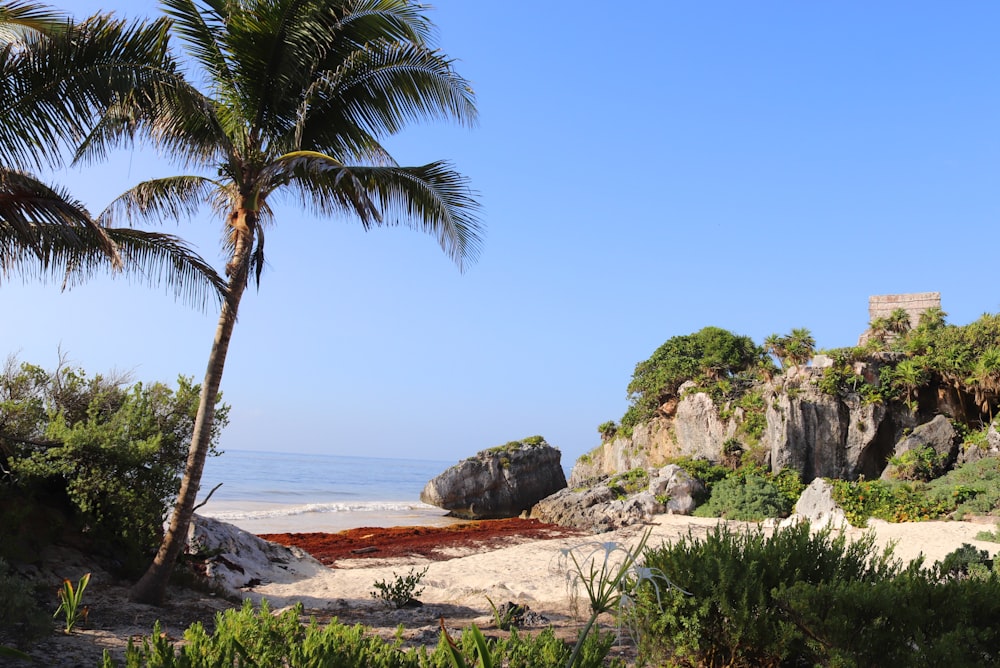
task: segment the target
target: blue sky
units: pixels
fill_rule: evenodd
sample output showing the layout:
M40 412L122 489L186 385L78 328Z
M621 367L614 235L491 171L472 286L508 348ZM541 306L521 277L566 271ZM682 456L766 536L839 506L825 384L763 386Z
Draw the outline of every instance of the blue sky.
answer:
M437 0L430 15L439 28L440 45L476 88L480 126L415 126L387 143L404 165L451 159L479 191L487 232L482 257L462 275L428 236L400 228L363 232L355 221L317 219L284 205L267 237L268 266L259 289L244 299L223 382L224 398L234 406L222 448L453 460L510 440L539 433L562 450L565 464L599 443L596 424L622 416L632 369L669 337L716 325L756 339L806 326L822 348L852 345L866 325L868 295L939 290L950 321L961 325L1000 308L995 263L1000 198L1000 87L998 81L1000 5L990 2L876 2L803 3L671 2L628 3ZM69 292L13 278L0 286L4 313L0 350L51 368L60 350L89 371L127 370L144 382L203 375L217 314L191 310L161 290L103 278ZM143 177L180 173L164 156L137 150L118 153L109 163L52 174L95 211ZM206 212L192 223L163 227L186 238L219 267L220 222ZM60 5L79 17L103 8L134 17L156 14L154 2L78 0Z

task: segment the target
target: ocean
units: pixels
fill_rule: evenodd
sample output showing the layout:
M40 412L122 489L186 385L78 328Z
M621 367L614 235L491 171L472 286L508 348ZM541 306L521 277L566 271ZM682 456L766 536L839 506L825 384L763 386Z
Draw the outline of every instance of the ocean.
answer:
M203 475L199 504L218 483L222 484L197 512L235 525L252 533L305 532L332 532L361 527L412 526L440 526L456 522L441 509L419 502L419 494L428 481L456 462L450 462L277 452L226 450L221 456L208 458Z

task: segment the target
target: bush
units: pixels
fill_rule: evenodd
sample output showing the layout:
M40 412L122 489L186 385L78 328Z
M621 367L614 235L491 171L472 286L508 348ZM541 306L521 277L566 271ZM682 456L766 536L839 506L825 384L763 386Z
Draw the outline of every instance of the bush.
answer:
M900 455L891 457L889 463L896 468L892 472L893 477L899 480L928 481L938 477L945 471L949 458L947 454L938 454L932 446L924 446L904 452Z
M827 530L812 534L806 523L777 531L767 539L761 530L741 532L718 526L702 539L689 535L675 543L645 550L645 567L658 570L677 587L655 592L651 587L641 588L633 615L639 638L640 656L654 665L737 666L778 665L793 658L802 665L814 665L822 654L808 644L807 638L776 605L776 593L797 583L877 582L901 572L902 565L891 558L891 551L877 552L872 534L848 544L843 534L835 536Z
M27 364L16 367L10 361L0 382L0 433L0 461L12 474L0 487L0 493L11 505L66 504L74 522L92 538L94 545L123 563L126 574L145 566L150 554L159 545L164 519L178 490L197 411L200 387L187 378L179 377L176 390L159 383L126 385L122 378L88 377L82 370L62 367L52 374ZM212 443L216 443L222 428L227 424L228 406L220 405L213 430ZM2 527L4 543L19 527Z
M756 346L749 337L736 335L718 327L706 327L694 334L673 337L660 346L650 358L636 365L633 377L628 386L628 392L633 404L621 421L623 428L630 427L653 416L666 399L677 396L678 388L687 380L702 380L717 381L729 379L739 373L755 369L764 354L762 349Z
M994 621L1000 617L1000 581L995 575L982 580L937 579L932 572L912 567L895 577L871 582L855 582L845 579L821 583L799 582L775 594L777 604L793 623L807 634L809 654L823 657L822 665L849 666L904 666L921 668L995 666L1000 658L1000 635Z
M709 501L695 510L695 516L706 517L722 517L727 519L745 521L758 521L773 517L788 517L794 504L771 480L761 475L752 474L745 477L732 476L713 484Z

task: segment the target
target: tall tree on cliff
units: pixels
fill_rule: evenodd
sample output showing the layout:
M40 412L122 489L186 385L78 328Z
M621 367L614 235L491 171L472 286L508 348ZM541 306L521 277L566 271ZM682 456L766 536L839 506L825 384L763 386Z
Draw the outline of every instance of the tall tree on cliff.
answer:
M126 228L109 230L98 225L84 205L60 188L45 183L31 172L43 167L59 165L67 144L74 145L109 109L120 115L145 105L157 87L175 78L167 45L167 21L130 24L100 15L78 24L53 9L37 3L13 1L0 4L0 281L14 271L23 276L56 276L66 284L81 281L97 270L124 269L131 276L142 276L154 284L165 279L179 295L198 303L210 295L220 296L226 286L211 267L174 236Z
M448 118L472 124L476 115L472 90L431 43L433 27L421 6L406 0L162 0L175 32L199 68L194 80L205 83L201 89L187 84L160 100L156 116L118 120L110 117L83 148L98 155L122 136L122 130L143 132L186 166L205 174L143 181L117 199L104 214L109 221L186 217L207 201L221 217L225 230L229 292L220 314L202 386L201 400L185 474L163 543L147 572L131 590L133 600L161 603L174 564L186 540L207 453L215 403L241 299L251 280L259 281L264 262L264 226L274 222L268 197L283 190L299 198L307 208L323 216L349 215L365 226L404 224L431 233L460 268L477 256L481 239L477 203L464 178L443 161L416 167L399 167L380 142L414 120Z

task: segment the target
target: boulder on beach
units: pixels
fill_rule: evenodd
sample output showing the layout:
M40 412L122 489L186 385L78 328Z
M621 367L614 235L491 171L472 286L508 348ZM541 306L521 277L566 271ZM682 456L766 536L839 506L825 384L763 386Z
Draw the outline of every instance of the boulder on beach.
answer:
M450 468L428 482L420 496L422 502L448 510L451 516L467 519L495 519L515 517L528 510L538 501L566 487L565 475L560 462L561 454L559 450L547 444L541 436L535 436L482 451Z
M303 573L315 573L326 569L323 565L299 548L289 547L266 541L237 527L212 518L195 514L189 530L187 546L187 553L204 563L206 577L210 585L223 590L226 594L241 597L245 596L248 589L271 582L293 579Z

